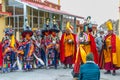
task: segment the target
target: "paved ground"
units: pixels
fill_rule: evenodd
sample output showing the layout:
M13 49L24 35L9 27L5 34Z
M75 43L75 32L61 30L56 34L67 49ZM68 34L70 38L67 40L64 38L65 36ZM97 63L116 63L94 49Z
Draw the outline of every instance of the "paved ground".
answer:
M39 70L35 70L31 72L14 72L1 74L0 72L0 80L73 80L71 75L71 71L73 70L69 69L65 69L67 70L63 69L56 69L58 70L52 69L47 70L45 69L37 69ZM104 73L103 75L104 71L101 71L101 80L120 80L120 71L118 71L116 76L108 75L104 75Z

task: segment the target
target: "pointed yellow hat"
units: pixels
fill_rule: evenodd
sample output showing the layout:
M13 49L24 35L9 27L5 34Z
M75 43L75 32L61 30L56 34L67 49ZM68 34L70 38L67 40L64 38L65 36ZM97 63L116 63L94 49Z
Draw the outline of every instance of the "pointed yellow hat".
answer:
M107 21L106 24L106 28L107 26L108 30L113 30L113 25L111 21Z
M11 41L10 46L13 48L15 48L15 36L13 34L11 37Z
M71 22L67 22L66 26L66 30L70 30L70 32L73 32L73 28L70 23Z
M66 30L69 29L70 25L70 22L67 22L66 26Z

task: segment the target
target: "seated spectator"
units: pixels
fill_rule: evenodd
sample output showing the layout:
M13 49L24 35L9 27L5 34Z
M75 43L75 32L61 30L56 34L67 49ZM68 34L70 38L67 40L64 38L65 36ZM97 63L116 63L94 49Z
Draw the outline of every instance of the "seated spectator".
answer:
M87 55L86 58L87 62L80 67L80 69L79 80L100 80L100 70L98 66L96 66L98 65L94 63L93 54L91 53Z

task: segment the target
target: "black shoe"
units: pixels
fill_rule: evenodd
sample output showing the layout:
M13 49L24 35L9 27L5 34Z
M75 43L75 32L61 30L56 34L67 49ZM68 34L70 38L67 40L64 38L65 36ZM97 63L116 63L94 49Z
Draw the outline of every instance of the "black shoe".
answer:
M24 72L27 72L29 70L25 68L24 67Z
M67 66L64 66L64 69L67 69Z
M69 65L69 69L73 69L72 65Z
M74 71L71 72L71 73L73 77L74 78L78 78L79 77L79 73L74 73Z
M116 74L117 73L113 72L112 75L115 76Z
M67 65L64 65L64 69L67 69Z
M108 71L103 74L112 74L110 73L112 72Z

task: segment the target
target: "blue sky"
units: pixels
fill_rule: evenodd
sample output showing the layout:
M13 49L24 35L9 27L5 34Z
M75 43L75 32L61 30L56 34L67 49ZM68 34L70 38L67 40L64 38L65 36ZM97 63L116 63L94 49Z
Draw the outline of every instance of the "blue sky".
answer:
M119 17L119 13L118 15L119 11L119 8L118 10L119 4L119 0L61 0L62 11L63 10L73 14L85 17L90 16L92 17L92 21L100 25L101 24L105 22L106 20L111 19L117 20ZM58 0L47 0L55 3L57 3Z

